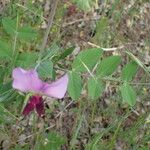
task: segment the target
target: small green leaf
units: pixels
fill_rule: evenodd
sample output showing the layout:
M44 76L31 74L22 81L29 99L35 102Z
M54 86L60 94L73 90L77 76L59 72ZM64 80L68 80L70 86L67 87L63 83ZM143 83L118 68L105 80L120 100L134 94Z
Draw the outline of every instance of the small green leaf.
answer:
M80 75L74 72L70 72L69 74L69 78L68 91L69 94L73 100L77 100L80 96L82 88L82 83Z
M9 44L3 41L0 41L0 58L7 58L11 59L12 55L12 50Z
M91 9L92 4L92 0L73 0L81 10L86 11L90 11Z
M38 54L35 52L24 52L20 54L19 54L18 58L16 62L16 65L21 67L28 68L26 67L31 67L35 66L36 62L36 61L38 58Z
M103 51L101 49L97 48L92 48L94 49L88 49L79 53L79 54L74 61L72 65L72 68L77 72L85 72L89 70L92 70L93 68L99 60L101 56Z
M53 71L53 65L52 61L48 60L48 61L41 62L38 68L38 72L40 76L40 77L44 78L48 78L52 77Z
M135 75L137 71L138 67L137 62L136 64L133 60L132 62L128 63L123 69L122 71L121 78L123 81L131 81Z
M102 42L104 37L104 35L107 29L109 24L108 23L108 18L107 17L103 17L97 22L96 27L96 33L94 37L94 39L98 42Z
M104 89L105 88L103 82L95 78L91 77L88 81L88 85L87 83L88 87L88 94L90 98L95 100L99 98L101 96Z
M65 50L64 51L62 54L60 54L59 58L58 56L58 61L65 58L66 57L72 53L74 49L74 47L71 47Z
M18 27L17 26L17 21L10 18L4 18L2 21L3 26L5 30L9 35L14 36L17 34L20 40L21 39L22 39L26 41L30 41L36 38L37 34L32 28L28 26L24 26L20 28Z
M61 146L66 143L64 142L66 141L64 137L55 132L50 132L52 133L49 133L47 140L48 140L46 145L44 146L45 150L60 150Z
M18 34L19 32L18 37L20 38L27 41L34 40L35 39L37 35L36 31L34 31L31 27L27 26L23 26L25 27L20 27L22 28L18 29Z
M119 64L121 61L121 60L120 56L109 56L111 57L104 58L100 63L97 68L97 73L96 71L97 75L105 76L108 76L112 74L117 68Z
M42 56L42 60L47 61L45 60L51 59L56 55L59 53L60 47L56 44L58 43L53 43L49 48L44 51L43 50Z
M136 93L133 88L134 87L132 87L127 83L125 82L120 88L122 97L124 102L127 102L130 106L134 106L136 102Z
M16 29L17 25L16 20L14 20L10 18L3 18L2 23L5 30L9 35L14 36L15 32L17 32Z
M125 52L138 64L138 65L143 68L143 71L144 69L146 73L147 71L147 73L150 77L150 69L149 68L145 66L146 65L142 63L144 62L142 62L135 56L130 52L128 51Z

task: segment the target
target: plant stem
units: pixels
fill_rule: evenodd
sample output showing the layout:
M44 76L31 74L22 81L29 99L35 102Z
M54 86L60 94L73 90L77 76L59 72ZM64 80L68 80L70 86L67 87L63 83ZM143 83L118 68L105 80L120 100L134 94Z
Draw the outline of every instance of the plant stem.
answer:
M37 69L41 62L42 57L42 53L44 50L46 46L49 34L50 31L53 23L54 18L56 11L57 5L59 1L60 0L52 0L52 2L50 14L48 21L47 29L46 29L43 39L40 50L40 52L36 67L34 68Z
M45 33L41 47L40 51L41 50L42 52L45 48L47 43L49 33L51 29L53 21L57 6L59 0L53 0L52 3L50 14L48 21L48 25Z

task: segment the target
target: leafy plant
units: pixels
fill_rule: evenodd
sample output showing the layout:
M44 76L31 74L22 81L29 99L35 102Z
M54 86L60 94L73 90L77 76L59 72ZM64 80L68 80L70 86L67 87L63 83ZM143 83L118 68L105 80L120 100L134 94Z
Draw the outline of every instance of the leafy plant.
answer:
M127 83L126 82L120 87L121 89L120 88L121 92L124 102L127 102L130 106L134 106L136 102L136 93L132 87Z
M77 100L80 96L82 88L82 83L80 75L75 72L70 72L69 75L69 80L68 89L69 95L70 95L72 99Z

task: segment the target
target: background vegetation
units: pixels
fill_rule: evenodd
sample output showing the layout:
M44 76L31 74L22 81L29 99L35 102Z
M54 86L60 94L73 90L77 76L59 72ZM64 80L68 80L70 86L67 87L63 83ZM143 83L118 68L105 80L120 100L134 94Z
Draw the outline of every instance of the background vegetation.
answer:
M149 126L150 122L149 114L150 98L149 94L150 90L150 43L150 31L149 27L150 17L150 3L146 0L134 0L130 1L116 0L59 0L57 5L57 0L30 0L26 1L20 0L2 0L0 3L0 149L17 150L21 149L26 150L30 149L37 150L55 150L59 149L66 150L149 150L150 146L149 142L150 138ZM64 99L58 100L44 96L46 111L45 118L39 118L35 113L31 113L28 117L22 117L22 109L27 98L27 95L19 92L12 88L12 70L16 67L21 67L26 69L37 68L40 78L46 81L52 81L67 72L69 76L69 80L68 91Z

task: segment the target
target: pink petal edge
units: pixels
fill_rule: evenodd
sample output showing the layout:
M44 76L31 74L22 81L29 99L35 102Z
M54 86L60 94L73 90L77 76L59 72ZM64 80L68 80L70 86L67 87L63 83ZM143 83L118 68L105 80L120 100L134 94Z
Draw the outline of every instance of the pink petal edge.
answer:
M14 80L13 81L12 85L14 89L17 89L23 92L28 92L30 91L39 92L42 87L43 87L43 83L39 78L37 72L34 70L25 70L21 68L15 68L13 71L12 76Z
M67 74L65 75L54 82L50 83L51 84L45 83L45 84L43 88L43 89L42 93L48 96L61 99L64 97L67 90L68 82L68 76Z

